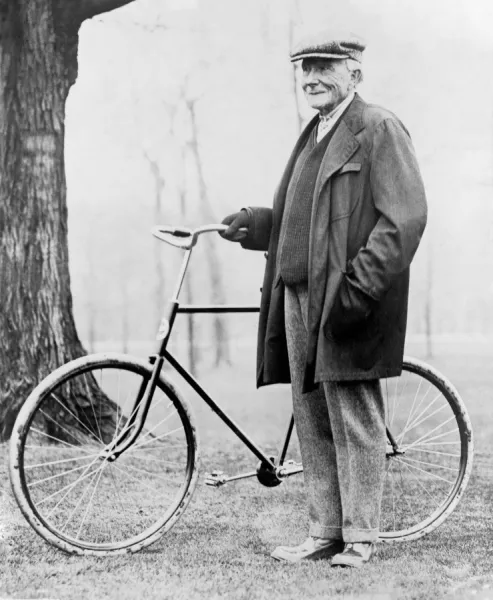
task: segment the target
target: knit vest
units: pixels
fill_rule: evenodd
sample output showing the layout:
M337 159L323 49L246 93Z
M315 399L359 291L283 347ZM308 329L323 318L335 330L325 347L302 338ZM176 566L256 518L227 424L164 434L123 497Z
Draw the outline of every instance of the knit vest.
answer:
M337 125L317 143L316 140L317 128L315 127L298 156L293 169L286 194L286 200L280 234L277 269L279 274L286 285L293 285L308 282L308 268L309 240L311 216L315 186L321 163L331 138L337 127Z

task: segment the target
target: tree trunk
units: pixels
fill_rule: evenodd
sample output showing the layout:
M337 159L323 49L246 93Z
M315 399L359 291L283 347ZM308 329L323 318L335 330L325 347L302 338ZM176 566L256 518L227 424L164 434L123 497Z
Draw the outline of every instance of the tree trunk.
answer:
M18 411L33 387L54 368L84 354L84 349L78 337L73 317L68 262L66 189L64 162L65 104L70 87L77 77L78 30L83 18L116 7L117 2L108 0L71 2L67 0L0 0L0 331L0 441L8 438ZM87 391L81 391L76 400L79 418L87 423L91 421ZM108 428L113 422L112 410L108 414ZM122 0L119 6L129 2Z
M217 221L208 197L205 180L202 169L202 164L198 144L198 136L194 101L188 101L187 106L190 114L192 135L190 146L194 159L197 171L199 188L200 204L200 209L204 219L209 223L213 223ZM225 300L224 288L214 240L211 235L205 235L205 241L210 272L212 291L212 304L223 304ZM214 365L218 366L223 362L229 365L230 359L228 333L226 325L221 315L217 314L213 318L213 325L215 348Z
M196 346L195 323L194 316L192 313L187 315L187 344L188 366L192 375L197 375L197 368L199 360L199 352ZM186 179L184 176L179 188L180 210L182 220L185 224L187 218L186 183ZM192 306L194 302L194 298L191 273L192 266L189 266L189 270L184 282L186 302ZM186 155L184 147L182 150L182 159L184 174L185 170Z
M433 329L433 253L432 239L430 235L428 239L427 250L426 284L425 303L425 325L426 347L426 357L430 360L433 356L433 345L432 341Z
M291 80L292 84L292 90L295 102L297 122L297 127L299 134L303 129L303 119L301 111L296 73L296 67L293 62L292 69L292 76ZM295 21L300 21L300 10L298 0L293 0L291 7L289 18L289 50L293 49L294 39Z
M155 273L156 280L155 295L155 316L156 328L158 327L162 317L165 300L165 291L164 268L162 257L162 244L154 244ZM154 182L155 190L154 215L154 224L157 225L161 224L162 214L162 194L165 187L165 180L162 175L161 170L157 161L153 159L144 150L144 155L149 165Z

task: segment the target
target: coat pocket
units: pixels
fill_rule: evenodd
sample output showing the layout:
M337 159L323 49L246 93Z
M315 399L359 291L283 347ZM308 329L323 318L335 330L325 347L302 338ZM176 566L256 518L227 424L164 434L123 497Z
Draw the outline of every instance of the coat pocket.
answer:
M331 179L331 198L330 223L350 216L354 210L360 199L362 194L362 186L360 172L362 167L361 163L349 162L342 166L339 170L334 173Z
M372 318L376 304L376 301L352 284L345 274L343 274L340 283L331 312L330 312L327 325L332 338L337 341L350 337L363 335L372 333Z

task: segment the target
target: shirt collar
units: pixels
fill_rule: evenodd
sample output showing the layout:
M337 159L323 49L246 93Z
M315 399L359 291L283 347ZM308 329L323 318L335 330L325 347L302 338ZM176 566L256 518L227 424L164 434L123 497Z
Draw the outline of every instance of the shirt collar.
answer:
M325 122L331 121L337 119L352 101L355 95L355 91L353 89L344 100L327 115L325 116L320 115L320 121Z

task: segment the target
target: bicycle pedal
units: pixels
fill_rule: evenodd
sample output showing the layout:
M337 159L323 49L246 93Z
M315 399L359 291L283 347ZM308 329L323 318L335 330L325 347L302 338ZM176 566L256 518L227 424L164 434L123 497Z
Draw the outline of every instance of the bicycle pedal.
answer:
M205 473L205 485L213 487L219 487L227 482L228 478L224 472L220 471L213 471L210 473Z

